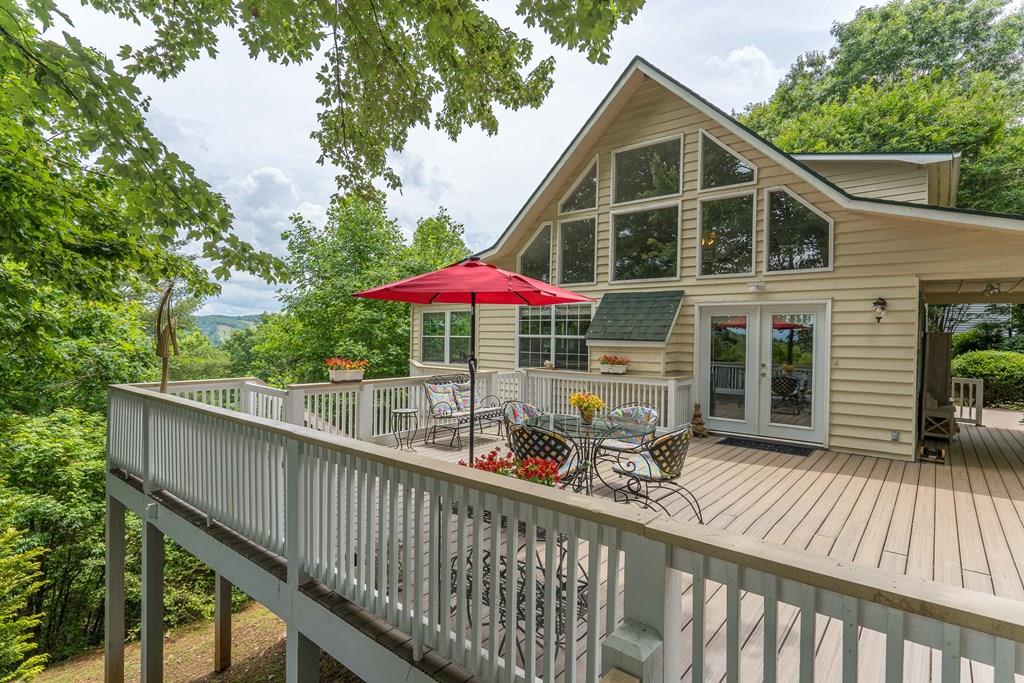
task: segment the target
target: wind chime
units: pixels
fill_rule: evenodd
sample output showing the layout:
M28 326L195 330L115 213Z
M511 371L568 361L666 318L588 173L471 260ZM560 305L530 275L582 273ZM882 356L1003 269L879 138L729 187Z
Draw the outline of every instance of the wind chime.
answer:
M156 355L161 358L161 372L160 393L166 393L168 380L169 359L172 349L174 355L179 355L179 351L176 336L176 322L172 315L173 282L169 282L162 292L156 313L155 331L156 335Z

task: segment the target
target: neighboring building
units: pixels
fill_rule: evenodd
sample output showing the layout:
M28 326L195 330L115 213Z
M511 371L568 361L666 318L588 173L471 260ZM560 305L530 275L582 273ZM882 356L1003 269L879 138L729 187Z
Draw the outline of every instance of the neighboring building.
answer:
M480 368L509 369L554 364L557 369L596 373L598 356L611 352L632 359L630 374L693 378L693 393L712 429L817 444L854 453L912 459L917 444L921 315L922 303L1024 302L1024 217L955 209L960 160L958 153L844 154L786 154L639 57L632 62L495 244L480 254L487 261L593 296L595 304L544 309L483 306L478 321ZM458 366L468 350L468 315L458 306L413 306L412 360L422 364ZM876 323L875 301L884 300L884 318Z

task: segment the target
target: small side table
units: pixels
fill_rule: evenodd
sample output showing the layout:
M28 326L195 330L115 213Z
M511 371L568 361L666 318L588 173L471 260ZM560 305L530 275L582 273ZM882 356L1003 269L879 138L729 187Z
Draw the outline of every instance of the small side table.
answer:
M415 434L418 430L418 409L414 408L393 408L391 412L392 435L394 436L396 443L396 447L400 450L407 449L414 452L413 441Z

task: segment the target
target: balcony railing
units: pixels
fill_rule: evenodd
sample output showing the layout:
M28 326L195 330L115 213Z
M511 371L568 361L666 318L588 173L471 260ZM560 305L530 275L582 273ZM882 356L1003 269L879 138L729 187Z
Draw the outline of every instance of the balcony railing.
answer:
M283 396L240 380L172 385L173 396L137 386L115 386L110 391L109 469L119 475L139 478L144 491L170 495L287 560L288 591L313 578L412 637L416 658L429 647L488 681L596 680L605 668L632 664L637 652L620 646L642 626L664 646L642 657L656 658L657 680L677 681L688 666L693 680L701 680L712 666L728 680L741 680L741 667L761 670L765 681L790 680L779 668L789 642L780 649L780 637L794 620L799 633L792 658L799 681L812 680L821 629L833 618L841 631L828 654L841 662L842 680L904 680L904 656L913 648L936 648L943 680L959 680L963 660L993 666L994 681L1004 683L1024 672L1024 612L1020 602L840 562L774 545L735 533L677 521L651 511L522 482L235 410L240 405L258 405L263 412L300 409L322 417L343 432L385 428L349 408L352 388ZM705 633L709 596L724 591L724 642ZM389 379L368 392L398 401L418 393ZM181 396L202 396L202 404ZM748 633L751 618L760 627ZM751 644L758 657L746 657Z

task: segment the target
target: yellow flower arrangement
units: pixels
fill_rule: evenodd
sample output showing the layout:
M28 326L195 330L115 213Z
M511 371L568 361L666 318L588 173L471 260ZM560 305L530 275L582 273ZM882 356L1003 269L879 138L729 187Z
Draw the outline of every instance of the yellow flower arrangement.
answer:
M578 409L584 422L590 422L596 412L603 409L606 404L598 395L588 392L574 392L570 396L568 401L570 405Z

